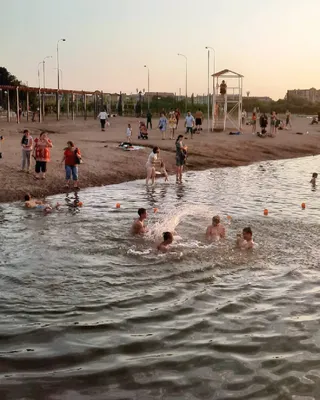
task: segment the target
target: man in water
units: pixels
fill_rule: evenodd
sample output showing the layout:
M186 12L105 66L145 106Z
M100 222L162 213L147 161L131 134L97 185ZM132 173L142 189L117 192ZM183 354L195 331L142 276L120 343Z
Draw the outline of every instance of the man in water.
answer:
M224 239L226 235L225 228L220 222L220 217L218 216L214 216L212 219L212 225L208 226L206 233L206 238L208 239L215 240Z
M137 235L143 234L147 232L147 228L144 225L144 220L148 219L147 218L147 213L146 209L142 208L141 207L138 211L139 218L135 220L132 226L131 230L132 234Z
M164 232L163 235L163 242L160 243L157 247L158 250L162 252L167 252L168 250L169 245L171 245L173 241L173 234L170 232Z
M254 243L252 237L252 231L250 227L247 227L243 229L242 235L240 234L237 235L237 246L241 249L251 249L254 247Z

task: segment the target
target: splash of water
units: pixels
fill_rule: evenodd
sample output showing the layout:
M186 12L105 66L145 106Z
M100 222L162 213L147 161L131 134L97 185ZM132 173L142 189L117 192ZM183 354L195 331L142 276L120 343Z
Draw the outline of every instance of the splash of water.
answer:
M151 239L155 239L157 240L162 238L162 234L167 231L174 233L179 224L182 222L185 217L190 216L195 216L198 218L206 217L215 215L218 213L210 206L202 205L186 205L176 208L171 209L163 215L156 222L152 219L149 221L147 237Z

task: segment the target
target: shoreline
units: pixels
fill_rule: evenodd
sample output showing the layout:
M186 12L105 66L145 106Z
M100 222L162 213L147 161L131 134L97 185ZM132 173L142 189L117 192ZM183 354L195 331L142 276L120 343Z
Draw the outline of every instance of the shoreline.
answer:
M30 193L33 197L38 198L65 193L64 167L60 166L63 150L68 140L72 140L80 149L85 163L79 166L79 185L81 189L121 183L146 178L145 164L152 147L158 145L169 175L175 175L175 148L173 140L161 140L161 133L155 128L149 131L149 140L143 141L137 139L139 120L133 117L117 117L110 120L111 126L104 132L100 132L99 121L92 119L85 121L79 119L75 121L67 120L57 121L49 120L41 124L23 121L19 126L15 123L0 122L0 133L5 139L1 144L1 150L3 157L0 161L0 178L1 182L0 203L7 203L22 200L25 193ZM258 162L320 155L320 142L319 137L320 127L308 125L308 120L297 118L293 122L293 131L279 131L277 137L262 139L252 135L250 126L244 127L243 135L235 136L224 133L209 133L205 131L207 125L204 120L204 131L190 139L184 141L188 148L188 157L186 171L199 171L208 169L243 166ZM37 137L42 130L46 130L53 144L46 180L38 182L33 179L33 167L30 174L19 172L21 157L21 149L20 144L22 132L26 128L30 129L33 138ZM132 144L145 147L136 151L122 151L118 146L120 142L125 141L125 131L128 123L132 124L133 132ZM181 121L175 137L184 132ZM308 130L310 134L298 135L294 132L304 132ZM158 119L154 118L153 123L157 125Z

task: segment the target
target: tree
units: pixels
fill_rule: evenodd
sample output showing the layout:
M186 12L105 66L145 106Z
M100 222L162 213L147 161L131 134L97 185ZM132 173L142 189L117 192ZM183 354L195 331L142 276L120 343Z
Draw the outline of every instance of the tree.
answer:
M120 91L120 94L118 102L118 115L121 116L122 116L123 111L122 100L122 94Z
M22 83L13 75L4 67L0 67L0 85L13 86L18 86Z

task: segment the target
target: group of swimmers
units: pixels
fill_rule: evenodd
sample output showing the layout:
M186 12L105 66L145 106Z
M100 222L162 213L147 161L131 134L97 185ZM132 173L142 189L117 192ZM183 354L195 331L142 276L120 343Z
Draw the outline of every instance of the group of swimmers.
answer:
M226 229L221 223L219 215L212 218L212 224L207 227L206 234L206 239L210 241L225 239L226 235ZM243 250L252 249L254 246L252 229L249 227L245 227L242 232L237 235L236 243L237 247ZM134 235L142 235L148 232L148 228L144 225L144 221L148 218L147 211L145 208L139 208L138 213L139 218L134 221L130 231ZM163 232L163 241L159 244L157 246L158 251L165 252L169 250L170 246L173 242L174 236L172 232Z

